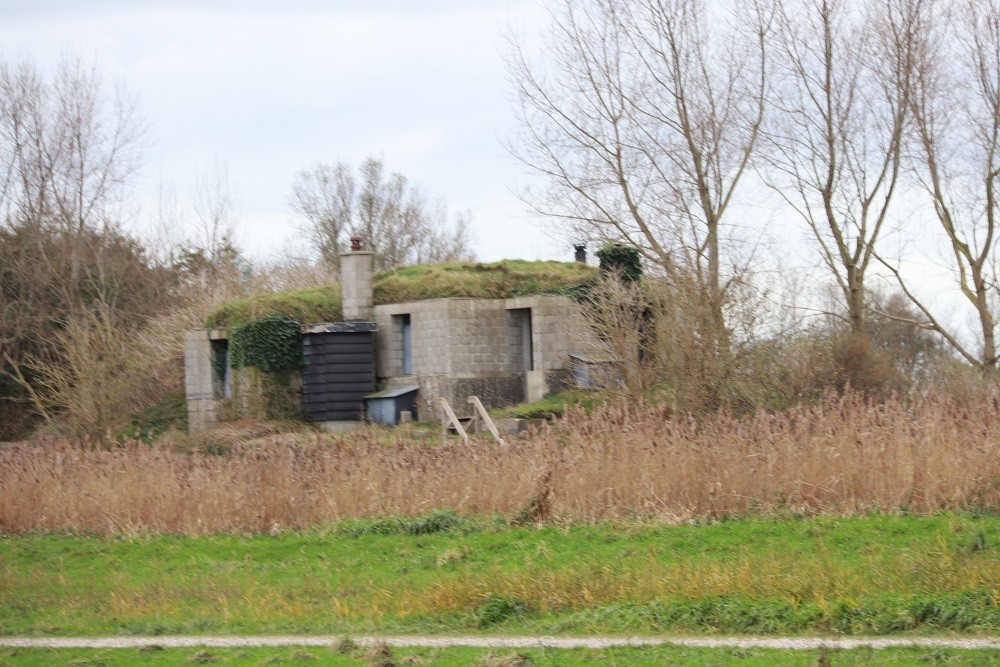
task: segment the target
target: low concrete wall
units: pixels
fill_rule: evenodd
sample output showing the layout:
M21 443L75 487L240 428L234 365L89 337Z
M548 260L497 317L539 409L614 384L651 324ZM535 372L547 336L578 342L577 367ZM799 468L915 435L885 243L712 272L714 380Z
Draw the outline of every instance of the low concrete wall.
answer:
M538 370L536 371L528 371L524 373L525 379L524 378L525 387L524 391L525 397L525 402L536 402L541 400L550 392L546 380L546 370Z
M189 432L197 433L215 424L218 419L218 407L215 395L216 378L212 355L211 341L208 330L200 329L187 332L185 336L185 392L187 401Z
M433 421L440 418L438 397L445 397L458 415L470 415L472 410L467 401L468 396L478 395L486 408L500 408L525 401L524 388L524 374L519 372L507 373L462 374L457 376L439 375L419 375L390 378L383 381L383 388L409 386L419 387L416 400L417 418L421 421Z

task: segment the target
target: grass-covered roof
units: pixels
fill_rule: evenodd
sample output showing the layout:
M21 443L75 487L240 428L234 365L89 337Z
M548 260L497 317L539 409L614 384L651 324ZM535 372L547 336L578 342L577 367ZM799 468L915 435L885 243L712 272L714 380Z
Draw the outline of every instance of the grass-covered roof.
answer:
M505 260L497 263L460 262L404 267L376 274L373 283L373 297L375 305L440 298L478 298L491 299L540 294L569 294L597 276L597 269L578 262ZM331 284L299 291L260 294L226 303L215 308L206 319L205 327L230 327L270 314L286 315L304 323L342 320L340 284Z

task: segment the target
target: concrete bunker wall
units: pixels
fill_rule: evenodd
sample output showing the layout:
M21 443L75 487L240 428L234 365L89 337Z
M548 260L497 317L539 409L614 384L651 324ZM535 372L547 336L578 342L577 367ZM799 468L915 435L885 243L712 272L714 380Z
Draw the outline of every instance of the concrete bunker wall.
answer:
M211 341L208 331L201 329L186 332L185 337L185 393L187 402L189 431L193 433L199 432L215 424L218 419L218 408L216 396L216 374Z
M433 419L438 413L436 398L443 395L459 412L466 412L466 397L475 393L489 407L499 407L525 401L540 400L545 394L570 386L572 376L567 353L592 346L594 340L574 300L560 295L538 295L504 299L442 299L375 306L375 321L379 324L377 371L380 387L419 386L417 408L420 419ZM404 321L409 323L410 374L404 374L402 327ZM525 338L523 328L527 322L530 326L530 336ZM530 346L530 354L526 354L525 345Z
M438 415L437 396L443 396L461 413L467 413L466 396L478 395L489 408L542 399L545 394L570 386L573 381L568 352L585 352L598 346L573 299L559 295L538 295L506 299L439 299L374 306L375 336L375 364L378 388L419 386L417 409L419 419L434 419ZM191 430L195 432L217 423L222 398L213 341L225 338L225 331L203 329L188 332L185 341L185 381ZM530 336L525 336L524 326L530 326Z

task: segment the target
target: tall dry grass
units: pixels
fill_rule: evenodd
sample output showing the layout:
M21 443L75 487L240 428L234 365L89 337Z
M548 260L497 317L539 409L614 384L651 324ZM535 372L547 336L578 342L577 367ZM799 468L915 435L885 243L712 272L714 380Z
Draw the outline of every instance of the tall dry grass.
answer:
M573 412L543 430L502 447L486 442L430 447L420 443L381 444L375 431L338 436L275 436L264 444L222 455L180 453L167 446L127 445L113 449L87 448L56 440L10 445L0 453L0 530L170 531L193 534L220 531L258 532L284 528L303 528L348 517L395 514L414 515L445 507L466 514L522 513L533 519L595 520L640 515L672 521L759 510L850 513L872 510L930 512L937 509L1000 508L1000 415L991 401L962 405L937 397L872 404L854 394L776 415L761 413L740 418L720 415L697 421L654 406L597 408L591 416Z

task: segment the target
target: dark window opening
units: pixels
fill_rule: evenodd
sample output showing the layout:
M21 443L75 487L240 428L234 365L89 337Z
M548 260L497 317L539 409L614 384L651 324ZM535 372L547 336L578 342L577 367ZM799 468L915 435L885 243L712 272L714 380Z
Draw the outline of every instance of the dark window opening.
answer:
M412 333L411 318L410 314L392 315L393 327L393 349L396 367L401 369L401 375L413 375Z
M232 395L232 370L230 362L228 340L223 339L211 340L213 372L213 387L215 398L230 398Z

